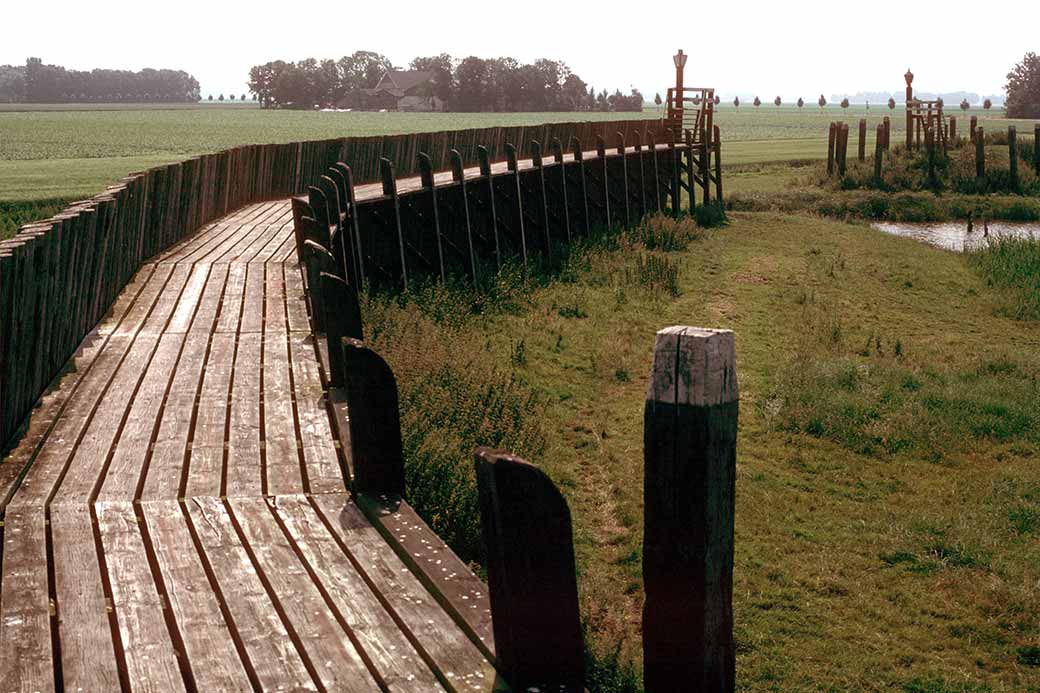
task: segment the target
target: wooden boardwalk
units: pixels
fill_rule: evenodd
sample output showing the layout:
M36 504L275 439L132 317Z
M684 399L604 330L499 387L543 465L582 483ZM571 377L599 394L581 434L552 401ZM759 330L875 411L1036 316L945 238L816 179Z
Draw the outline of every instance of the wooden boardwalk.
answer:
M322 369L309 322L287 201L250 205L217 222L143 266L38 405L19 444L0 465L0 506L4 507L0 609L0 691L349 690L489 690L496 685L489 644L479 647L432 595L348 494L344 461L331 430ZM404 539L407 521L388 515L387 526L397 521L404 542L433 546L420 534Z

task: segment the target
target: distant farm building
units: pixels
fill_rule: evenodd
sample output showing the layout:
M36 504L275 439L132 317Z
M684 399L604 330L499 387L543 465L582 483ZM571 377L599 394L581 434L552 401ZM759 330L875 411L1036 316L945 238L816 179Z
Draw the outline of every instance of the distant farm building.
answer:
M435 73L429 71L405 70L388 70L374 88L363 90L362 107L367 110L390 110L416 112L444 111L446 103L435 95Z

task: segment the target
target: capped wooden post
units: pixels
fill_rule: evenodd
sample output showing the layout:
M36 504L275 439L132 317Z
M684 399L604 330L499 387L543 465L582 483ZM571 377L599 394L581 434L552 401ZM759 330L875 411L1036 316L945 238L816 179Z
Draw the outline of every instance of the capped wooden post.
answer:
M976 175L977 179L981 179L985 177L985 136L983 127L977 127L974 138L976 151L975 155L976 163Z
M721 142L720 127L717 125L713 125L713 142L715 170L716 194L716 203L720 210L724 209L721 154Z
M906 83L905 105L906 109L906 144L907 150L912 150L914 142L914 129L915 119L913 116L912 104L913 100L913 92L912 83L914 76L910 70L908 69L904 76Z
M837 125L835 122L831 122L829 127L828 138L827 171L828 176L832 176L834 172L835 157L837 133Z
M643 572L645 595L643 618L644 685L647 691L733 691L735 682L735 655L733 635L732 591L736 442L738 415L738 390L735 366L734 334L730 331L678 326L658 331L644 414L644 519Z
M345 337L342 341L342 363L346 388L350 436L350 458L354 475L353 486L355 492L376 496L404 496L405 484L397 385L392 371L385 360L358 340Z
M1012 125L1008 127L1009 172L1010 184L1013 192L1018 192L1019 188L1018 161L1018 155L1017 130L1016 126Z
M858 160L862 162L865 161L865 154L867 126L867 122L865 118L861 118L859 122L858 135Z
M874 178L875 184L880 188L881 178L881 174L883 154L884 134L884 126L879 123L876 129L876 134L874 166Z
M345 384L345 373L343 369L341 341L345 337L363 340L362 320L357 292L354 287L338 276L324 272L320 272L320 282L325 328L330 366L329 378L332 385L338 387Z
M584 650L578 602L570 511L560 492L544 472L521 459L503 451L480 447L474 452L483 542L486 550L488 582L498 669L515 691L537 689L580 693L584 687Z

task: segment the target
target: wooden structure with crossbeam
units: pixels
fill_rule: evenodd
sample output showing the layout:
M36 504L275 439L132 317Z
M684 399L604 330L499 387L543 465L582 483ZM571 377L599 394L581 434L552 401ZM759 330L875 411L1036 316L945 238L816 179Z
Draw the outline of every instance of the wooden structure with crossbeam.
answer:
M702 188L704 204L710 203L711 194L710 189L713 182L717 189L717 201L721 204L722 195L721 152L719 128L714 123L715 91L713 87L687 87L684 83L684 68L689 56L680 49L673 58L676 71L676 84L667 91L667 111L665 121L669 129L676 133L683 133L688 148L684 155L687 159L689 168L695 172L691 184ZM692 187L686 189L692 201L694 194Z
M908 149L920 148L922 141L928 131L932 132L936 142L940 143L944 152L948 144L949 122L943 111L944 104L942 99L928 100L915 99L912 84L914 77L913 73L908 69L904 76L906 83L906 143Z

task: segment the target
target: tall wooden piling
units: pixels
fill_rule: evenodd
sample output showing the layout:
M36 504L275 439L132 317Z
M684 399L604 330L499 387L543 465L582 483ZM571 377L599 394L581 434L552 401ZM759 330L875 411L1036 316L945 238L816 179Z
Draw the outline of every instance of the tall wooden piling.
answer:
M977 179L981 179L985 177L985 139L984 128L977 127L974 138L975 144L975 152L976 174Z
M733 332L691 327L670 327L657 334L644 414L644 518L643 573L646 598L643 615L644 684L647 691L733 691L735 680L732 596L736 440L738 416L738 393Z
M1034 126L1034 141L1033 145L1034 155L1034 169L1038 175L1040 172L1040 122Z
M876 135L874 161L874 181L876 186L880 187L882 176L882 168L884 137L884 126L880 123L876 129Z
M957 140L957 120L956 116L950 116L949 121L948 141L956 146Z
M847 122L838 124L837 143L837 158L838 174L843 179L846 173L847 159L848 137L849 130Z
M859 121L858 136L858 160L861 162L865 161L866 145L867 123L866 118L861 118Z
M977 128L978 124L978 120L977 116L973 115L970 117L969 128L969 137L972 142L974 142Z
M1010 184L1013 192L1019 192L1018 155L1017 130L1016 126L1012 125L1008 127L1009 174Z
M713 140L715 172L716 194L716 203L720 209L724 209L722 175L721 152L721 137L719 125L713 125Z
M927 164L929 185L934 188L937 184L935 165L936 164L935 139L935 129L931 127L927 127L924 134Z
M537 689L580 693L584 687L584 650L579 610L570 512L560 492L544 472L519 458L499 450L480 448L474 454L480 510L481 532L487 555L487 574L498 669L515 691Z
M891 139L890 140L891 130L891 120L889 116L885 116L883 119L884 135L884 141L883 148L885 152L889 151Z

